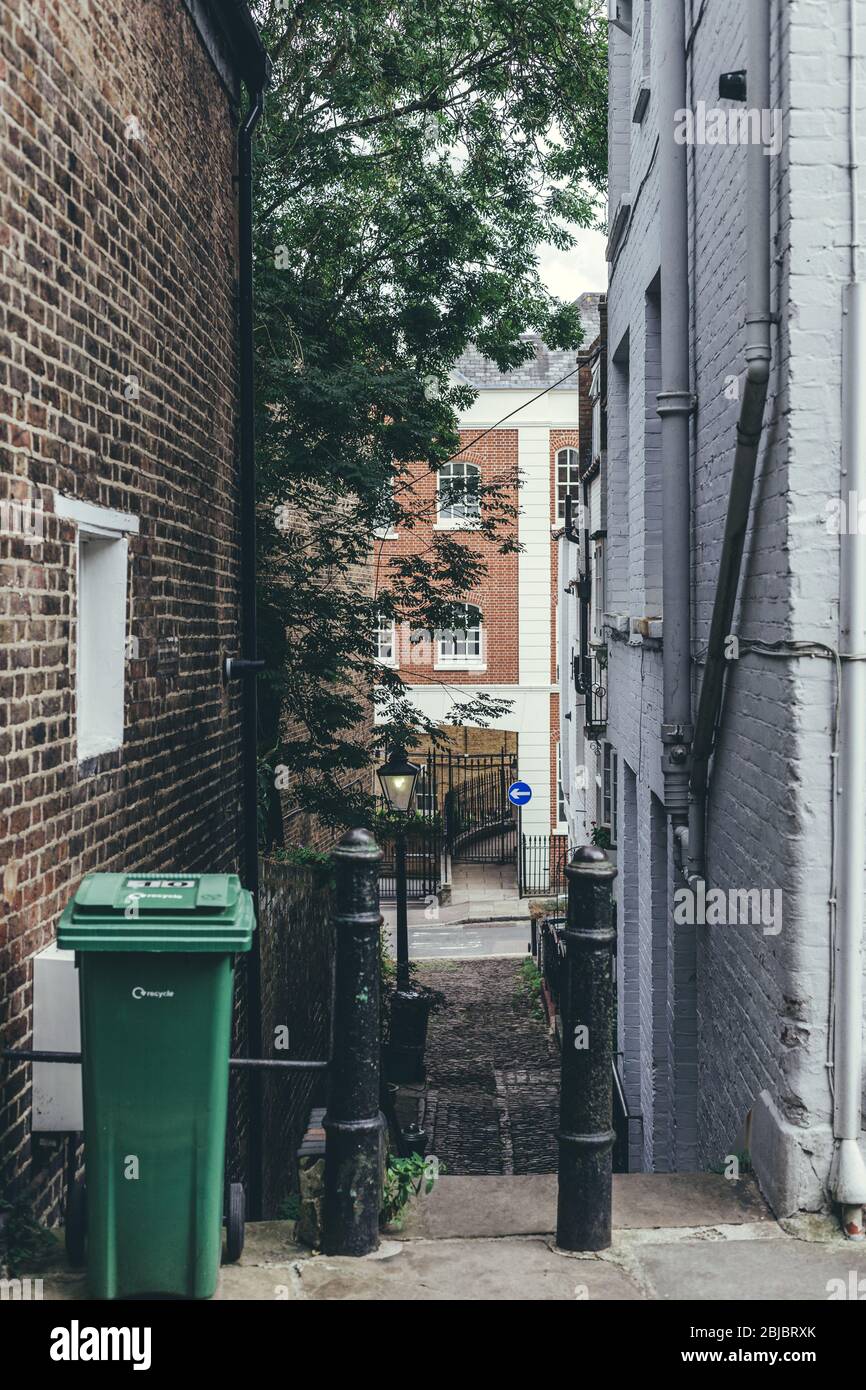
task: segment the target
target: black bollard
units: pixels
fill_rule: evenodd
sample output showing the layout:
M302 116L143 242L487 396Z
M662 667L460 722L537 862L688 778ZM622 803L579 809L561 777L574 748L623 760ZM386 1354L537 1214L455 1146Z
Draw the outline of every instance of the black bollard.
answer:
M602 849L585 845L577 850L565 870L568 886L568 902L563 1017L556 1245L561 1249L594 1251L608 1248L611 1242L612 1149L615 1138L612 1107L612 1081L614 1006L614 955L617 935L613 920L612 884L617 872Z
M336 963L334 1045L329 1102L324 1122L326 1141L323 1223L323 1249L326 1254L362 1256L378 1248L381 1193L380 1146L379 923L378 867L382 855L369 831L358 829L346 833L333 855L336 877Z

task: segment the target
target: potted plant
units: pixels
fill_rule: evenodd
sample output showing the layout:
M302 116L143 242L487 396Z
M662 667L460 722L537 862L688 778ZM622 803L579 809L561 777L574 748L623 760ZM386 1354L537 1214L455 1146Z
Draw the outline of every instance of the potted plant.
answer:
M441 992L418 984L414 966L410 964L408 984L401 984L396 980L392 965L388 973L383 975L382 1004L382 1032L384 1069L389 1084L423 1082L425 1074L424 1056L430 1015L440 1008L445 999Z

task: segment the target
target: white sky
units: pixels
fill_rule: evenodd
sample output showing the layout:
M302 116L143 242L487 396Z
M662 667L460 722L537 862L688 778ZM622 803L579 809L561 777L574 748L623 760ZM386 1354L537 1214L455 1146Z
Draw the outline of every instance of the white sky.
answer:
M605 258L606 238L604 232L591 230L578 230L576 246L567 251L560 251L545 243L540 249L539 260L541 277L548 288L562 300L571 301L584 291L605 291L607 287L607 264Z

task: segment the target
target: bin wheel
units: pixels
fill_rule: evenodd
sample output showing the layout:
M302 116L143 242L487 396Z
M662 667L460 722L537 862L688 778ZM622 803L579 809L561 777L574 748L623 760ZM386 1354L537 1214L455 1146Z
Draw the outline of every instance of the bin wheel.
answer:
M70 1265L74 1268L82 1268L86 1262L86 1187L84 1183L77 1181L72 1183L68 1190L66 1206L65 1227L65 1246Z
M229 1188L226 1227L226 1263L234 1263L239 1260L244 1247L245 1229L245 1192L242 1183L230 1183Z

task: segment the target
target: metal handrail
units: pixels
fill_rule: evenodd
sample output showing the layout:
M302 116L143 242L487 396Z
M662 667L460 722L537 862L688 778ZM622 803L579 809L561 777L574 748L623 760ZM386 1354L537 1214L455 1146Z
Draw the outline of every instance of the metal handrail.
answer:
M236 1068L256 1068L267 1069L278 1068L300 1070L326 1070L331 1064L331 1060L271 1059L247 1058L229 1058L229 1066ZM82 1052L75 1052L7 1048L2 1050L2 1057L13 1060L62 1064L80 1064L82 1060Z

